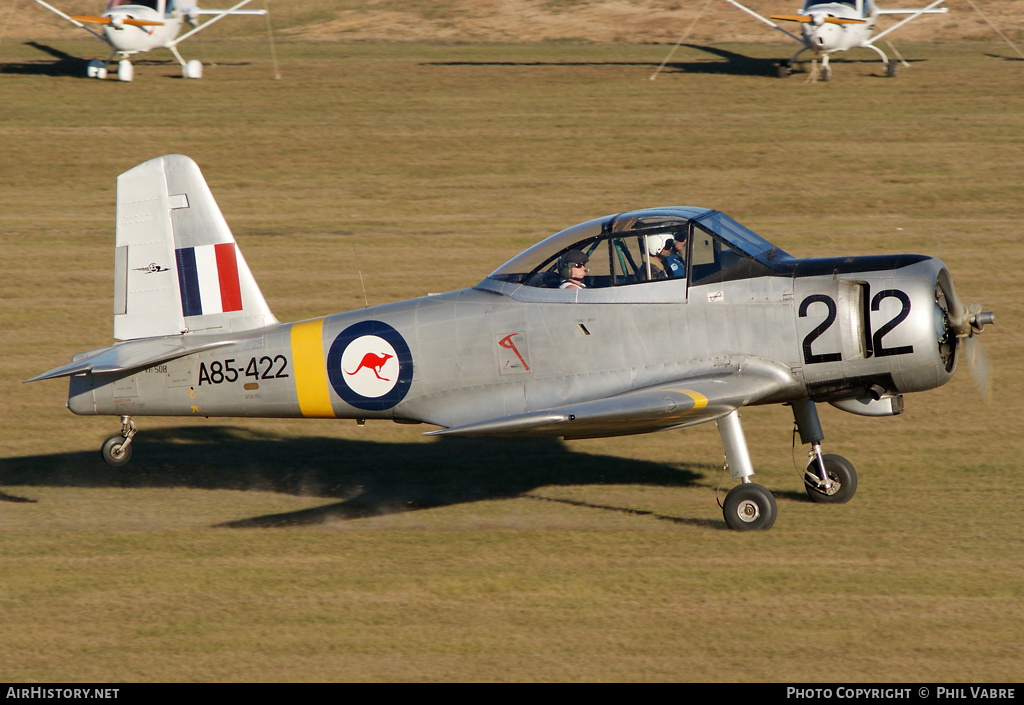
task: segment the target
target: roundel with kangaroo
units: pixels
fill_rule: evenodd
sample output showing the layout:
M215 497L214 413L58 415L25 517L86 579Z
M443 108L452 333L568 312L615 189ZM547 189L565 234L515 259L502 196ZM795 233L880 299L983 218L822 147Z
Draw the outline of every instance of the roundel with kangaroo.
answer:
M327 361L329 381L341 398L353 407L369 411L382 411L394 407L406 396L413 377L413 363L410 348L398 331L384 322L369 320L351 325L336 337L330 348Z

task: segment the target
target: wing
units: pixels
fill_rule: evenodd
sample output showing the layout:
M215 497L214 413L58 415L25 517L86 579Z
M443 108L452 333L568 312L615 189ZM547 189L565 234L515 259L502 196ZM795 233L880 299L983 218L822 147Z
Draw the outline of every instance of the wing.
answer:
M654 386L610 397L432 431L424 435L482 436L559 436L569 439L627 435L688 426L718 419L738 408L791 392L799 386L787 368L766 367L754 370L746 369L679 380L673 383Z
M101 34L96 32L70 16L54 7L41 0L35 0L36 3L66 20L92 34L101 40L106 41L105 37Z
M756 19L783 33L802 44L805 43L803 39L789 32L770 20L738 2L735 0L725 0L734 6L750 15Z
M190 16L190 22L194 22L192 18L197 18L201 15L213 15L213 17L185 34L177 38L170 46L176 45L200 31L208 27L228 15L264 15L268 12L265 10L241 10L240 8L252 1L250 0L242 0L227 10L200 9L198 6L185 9L185 13Z
M909 22L925 14L939 14L948 12L948 8L937 8L946 0L936 0L923 8L915 9L890 9L886 10L880 9L877 10L879 15L888 14L909 14L910 16L904 19L872 38L867 44L872 44L888 34Z

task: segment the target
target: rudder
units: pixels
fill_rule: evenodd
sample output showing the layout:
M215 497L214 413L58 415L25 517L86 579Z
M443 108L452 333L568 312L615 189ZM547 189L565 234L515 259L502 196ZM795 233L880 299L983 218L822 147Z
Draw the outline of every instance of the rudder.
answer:
M231 332L258 329L277 323L251 273L196 163L184 155L166 155L143 163L120 175L117 180L117 208L115 253L114 338L124 340L198 332Z

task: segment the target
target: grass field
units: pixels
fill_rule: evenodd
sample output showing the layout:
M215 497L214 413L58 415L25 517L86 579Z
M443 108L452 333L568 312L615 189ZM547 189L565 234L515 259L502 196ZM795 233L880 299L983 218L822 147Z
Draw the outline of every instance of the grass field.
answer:
M830 84L770 78L771 61L790 53L788 45L683 46L656 81L648 80L668 47L563 43L463 45L281 42L281 80L275 80L264 43L202 44L205 78L187 83L164 57L138 61L132 85L78 78L94 43L4 44L0 80L0 315L4 436L0 446L0 681L608 681L1011 681L1024 680L1024 545L1019 472L1024 451L1024 386L1020 372L1024 138L1021 63L995 42L900 45L912 66L890 81L865 54L836 61ZM995 369L993 402L981 402L965 369L945 388L910 397L900 418L866 419L823 408L827 451L847 455L861 472L858 495L848 506L826 507L806 502L791 450L792 418L786 409L756 408L742 414L758 478L779 498L779 519L772 531L754 536L727 531L716 501L723 451L714 426L628 438L569 442L425 440L423 428L381 423L143 419L130 469L113 471L99 460L98 444L120 426L115 418L76 418L64 409L65 383L21 381L110 342L115 176L145 159L177 151L197 160L277 318L292 320L363 306L356 256L371 305L474 284L512 255L548 234L584 219L650 205L699 205L719 208L799 256L920 252L944 259L963 298L996 311L998 323L983 336Z

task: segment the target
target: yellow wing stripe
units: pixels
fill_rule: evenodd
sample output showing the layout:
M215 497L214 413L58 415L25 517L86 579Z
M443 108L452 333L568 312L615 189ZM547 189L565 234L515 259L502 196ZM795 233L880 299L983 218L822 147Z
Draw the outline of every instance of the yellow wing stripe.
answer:
M681 390L694 400L695 405L693 410L701 409L707 406L708 400L706 396L698 392L689 390Z
M708 405L708 398L702 394L696 391L679 388L673 388L668 390L689 396L693 400L694 404L693 408L684 413L689 413L705 407Z
M330 398L323 344L323 318L295 324L291 327L291 345L297 395L300 411L304 417L335 418Z

